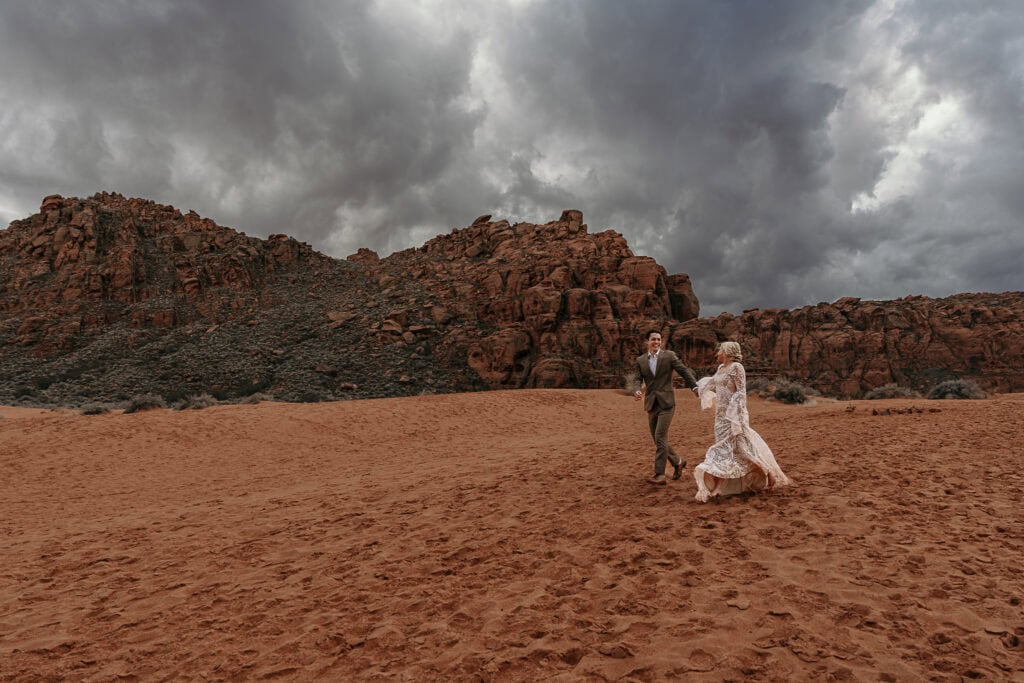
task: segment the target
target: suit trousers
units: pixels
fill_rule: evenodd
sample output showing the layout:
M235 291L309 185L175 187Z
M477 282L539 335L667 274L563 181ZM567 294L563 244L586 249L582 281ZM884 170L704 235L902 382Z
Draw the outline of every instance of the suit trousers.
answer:
M679 467L680 459L668 442L668 434L675 407L663 408L655 401L654 409L648 412L650 431L656 447L654 466L654 475L660 476L665 474L666 461L670 462L674 467Z

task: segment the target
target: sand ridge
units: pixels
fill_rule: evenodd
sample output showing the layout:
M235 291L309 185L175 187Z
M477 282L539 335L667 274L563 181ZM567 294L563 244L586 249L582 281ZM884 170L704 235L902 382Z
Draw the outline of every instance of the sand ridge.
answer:
M1024 542L1019 444L1024 442L1024 394L979 401L822 402L807 408L750 400L751 422L775 451L795 486L778 493L697 504L690 472L710 440L712 416L682 394L670 438L690 464L685 479L660 488L647 485L653 452L640 404L615 391L531 390L317 404L273 404L94 416L0 410L0 680L321 679L340 680L721 680L729 677L756 680L1024 680L1024 612L1019 568ZM871 408L914 406L942 411L871 416Z

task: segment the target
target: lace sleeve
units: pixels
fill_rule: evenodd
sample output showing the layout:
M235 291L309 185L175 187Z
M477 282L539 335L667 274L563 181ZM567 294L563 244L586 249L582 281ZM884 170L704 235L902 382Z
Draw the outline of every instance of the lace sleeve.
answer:
M737 394L746 397L747 390L746 389L746 383L745 370L742 364L738 363L734 363L734 366L732 374Z
M736 405L742 414L746 409L746 381L745 370L741 363L734 363L729 374L735 390L731 397L730 402Z
M735 362L729 372L731 383L735 386L735 390L730 397L726 411L726 416L731 424L731 430L734 435L740 434L749 423L749 418L747 413L746 392L745 370L741 364Z
M707 409L713 406L716 398L716 388L714 382L714 377L710 376L703 378L697 382L697 390L701 405L701 409Z

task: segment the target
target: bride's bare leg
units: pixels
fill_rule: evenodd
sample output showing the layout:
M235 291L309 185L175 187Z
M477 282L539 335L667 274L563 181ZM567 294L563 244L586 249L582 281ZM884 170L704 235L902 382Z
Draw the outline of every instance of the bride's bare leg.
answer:
M700 502L704 503L717 492L718 482L716 478L704 471L703 465L698 465L694 470L694 475L697 485L698 490L695 498Z
M705 473L704 478L705 482L705 486L709 491L712 497L718 494L721 487L721 480L712 475Z

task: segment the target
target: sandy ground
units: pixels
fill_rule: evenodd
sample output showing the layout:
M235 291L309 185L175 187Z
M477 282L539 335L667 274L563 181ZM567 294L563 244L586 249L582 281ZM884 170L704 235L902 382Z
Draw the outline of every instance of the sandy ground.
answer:
M766 438L795 485L778 493L697 504L691 471L710 441L712 416L682 391L671 440L691 462L682 481L649 486L652 452L641 407L614 391L518 391L308 405L278 404L93 416L0 408L0 680L613 680L1024 680L1024 467L1024 394L978 401L823 402L811 407L751 401L752 425ZM926 411L872 416L872 409L911 407Z

